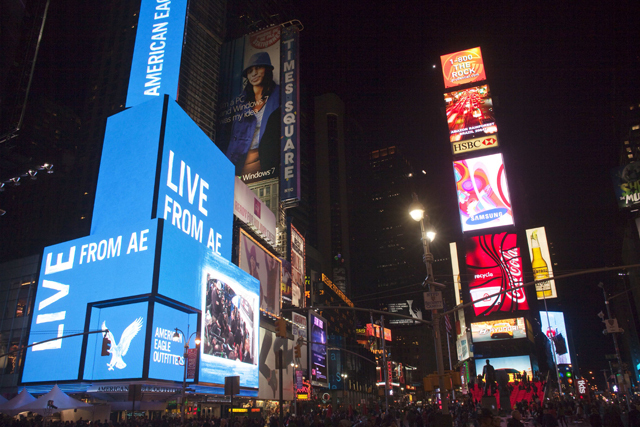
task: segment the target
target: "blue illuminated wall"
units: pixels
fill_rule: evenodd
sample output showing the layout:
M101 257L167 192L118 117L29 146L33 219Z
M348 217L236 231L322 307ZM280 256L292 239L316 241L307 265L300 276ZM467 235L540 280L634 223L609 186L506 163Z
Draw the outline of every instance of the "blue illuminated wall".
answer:
M184 343L172 342L172 331L179 327L184 333L198 331L203 338L210 332L211 308L206 304L213 277L228 297L226 309L242 319L243 328L233 353L205 354L201 345L197 382L224 385L224 377L234 373L242 377L243 395L257 396L258 383L259 315L259 282L230 262L232 241L234 170L230 162L173 100L165 96L136 106L109 118L100 169L90 236L45 248L42 263L29 339L30 344L55 339L27 349L22 377L22 383L143 379L182 381ZM78 331L99 331L91 335L57 339Z

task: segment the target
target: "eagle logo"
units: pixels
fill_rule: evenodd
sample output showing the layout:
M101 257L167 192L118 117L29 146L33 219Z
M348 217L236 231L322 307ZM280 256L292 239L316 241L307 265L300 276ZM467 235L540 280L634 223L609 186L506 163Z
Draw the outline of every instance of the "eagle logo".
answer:
M111 343L107 351L111 354L111 359L109 363L107 363L108 369L110 371L114 370L114 366L119 369L123 369L127 366L123 359L123 358L127 353L132 340L142 328L143 318L139 317L127 327L121 335L120 340L117 344L113 335L108 329L106 325L106 321L103 321L102 327L103 337Z

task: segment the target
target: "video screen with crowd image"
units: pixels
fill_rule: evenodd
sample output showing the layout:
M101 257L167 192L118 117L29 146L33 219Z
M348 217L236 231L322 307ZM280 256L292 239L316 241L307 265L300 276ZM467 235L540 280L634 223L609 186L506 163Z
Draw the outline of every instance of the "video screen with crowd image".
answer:
M215 269L205 268L202 273L204 290L202 300L203 321L201 339L201 381L224 384L224 376L237 375L241 376L241 386L257 387L258 383L259 325L259 283L238 268L233 276L228 276Z

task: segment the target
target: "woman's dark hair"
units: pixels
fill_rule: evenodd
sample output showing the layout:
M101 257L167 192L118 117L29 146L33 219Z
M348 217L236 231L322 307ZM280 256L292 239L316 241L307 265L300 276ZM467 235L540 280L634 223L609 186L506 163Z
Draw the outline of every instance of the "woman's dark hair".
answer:
M264 77L262 82L263 90L263 96L270 96L273 92L276 86L276 85L273 79L273 70L265 66L265 72ZM253 90L253 86L247 81L245 85L245 91L247 95L245 102L255 102L255 95Z

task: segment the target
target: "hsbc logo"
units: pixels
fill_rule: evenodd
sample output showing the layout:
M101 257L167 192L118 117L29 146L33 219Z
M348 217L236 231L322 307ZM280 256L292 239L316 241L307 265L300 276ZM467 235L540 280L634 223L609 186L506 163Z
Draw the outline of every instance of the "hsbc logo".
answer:
M454 155L469 152L490 148L497 147L498 145L498 140L497 133L493 135L486 136L479 138L473 139L460 141L452 143L452 150Z

